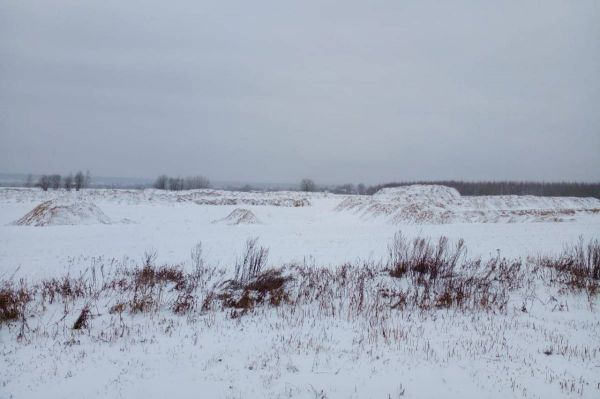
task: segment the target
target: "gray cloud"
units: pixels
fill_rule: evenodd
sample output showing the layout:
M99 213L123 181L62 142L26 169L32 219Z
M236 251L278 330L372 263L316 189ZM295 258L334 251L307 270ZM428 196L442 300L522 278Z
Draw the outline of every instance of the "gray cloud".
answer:
M106 1L92 0L87 2L24 0L0 3L0 172L65 172L78 168L89 168L97 175L153 176L159 173L180 174L204 173L213 179L288 182L307 176L326 182L453 178L470 179L600 180L600 11L597 1L493 2L464 1L451 3L382 1L224 2Z

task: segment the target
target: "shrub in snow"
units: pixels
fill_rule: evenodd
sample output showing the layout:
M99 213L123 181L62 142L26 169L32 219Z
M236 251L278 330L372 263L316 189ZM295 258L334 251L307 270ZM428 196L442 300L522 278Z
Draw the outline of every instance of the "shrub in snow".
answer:
M242 283L245 283L259 275L263 267L267 262L269 251L267 248L258 245L258 237L247 239L245 250L243 256L236 262L235 271L235 280Z

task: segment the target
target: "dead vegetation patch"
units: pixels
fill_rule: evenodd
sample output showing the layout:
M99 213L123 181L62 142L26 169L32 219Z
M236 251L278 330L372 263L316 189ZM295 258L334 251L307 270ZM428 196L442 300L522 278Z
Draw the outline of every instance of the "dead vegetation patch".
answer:
M406 288L398 292L388 289L381 292L383 298L390 300L390 306L394 308L404 308L410 304L423 310L434 308L472 308L504 310L506 306L510 291L521 287L524 281L521 261L497 257L486 261L465 259L466 248L462 239L451 245L448 239L443 236L436 241L423 238L407 239L399 232L388 247L389 256L387 269L390 277L407 281Z
M598 293L600 289L600 241L597 239L590 239L587 243L581 236L579 240L575 245L565 246L561 254L553 257L549 256L542 257L537 261L541 266L549 269L555 272L551 278L558 281L567 287L577 291L586 291L591 295Z
M230 272L235 278L225 279L226 272L204 265L200 244L191 252L192 268L187 269L180 265L157 265L155 253L148 253L137 266L119 268L110 273L92 269L76 277L68 276L43 280L34 285L8 280L0 282L0 325L21 325L20 335L27 330L27 315L44 312L50 307L63 312L63 319L72 314L76 321L69 328L80 330L88 328L92 315L109 315L120 323L120 337L124 334L124 316L165 312L194 319L225 310L233 317L254 313L259 309L279 308L278 312L303 313L307 308L312 316L349 318L364 317L377 319L388 312L434 312L439 310L501 312L507 312L512 293L519 291L527 295L538 286L586 292L590 297L599 293L600 246L597 239L564 248L559 256L523 260L498 257L484 261L466 258L464 241L450 242L445 236L435 240L420 238L409 240L399 233L389 245L389 257L386 263L345 264L336 268L296 265L267 269L268 249L261 246L256 238L248 239L242 253ZM514 308L528 310L520 301Z
M42 281L41 286L41 291L42 299L52 305L58 297L63 300L70 300L72 301L85 296L87 287L86 282L82 279L73 278L67 275L61 278L54 278Z
M388 247L390 275L399 279L408 273L420 275L427 275L429 279L433 280L452 276L459 261L465 252L464 240L459 240L454 246L450 247L448 238L444 236L440 237L437 242L433 242L429 239L423 238L416 238L411 241L406 239L400 231L394 237L393 241Z

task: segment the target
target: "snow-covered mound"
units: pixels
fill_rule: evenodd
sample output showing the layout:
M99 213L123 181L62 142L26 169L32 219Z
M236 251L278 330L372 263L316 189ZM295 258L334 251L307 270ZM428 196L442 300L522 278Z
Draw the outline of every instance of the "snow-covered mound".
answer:
M216 220L212 223L225 223L230 225L249 224L256 224L261 223L251 210L247 209L239 208L235 208L229 215L224 218Z
M97 224L107 224L111 223L110 218L102 212L102 210L93 203L82 201L63 201L55 199L41 203L28 213L21 218L12 223L16 225L42 226L55 225L74 225Z
M413 185L400 187L382 189L370 197L362 196L349 197L341 202L336 209L340 211L351 210L366 218L386 217L391 223L419 223L442 224L446 223L535 222L558 222L575 220L580 215L600 214L600 200L593 198L519 196L514 195L500 196L462 196L453 188L436 185Z

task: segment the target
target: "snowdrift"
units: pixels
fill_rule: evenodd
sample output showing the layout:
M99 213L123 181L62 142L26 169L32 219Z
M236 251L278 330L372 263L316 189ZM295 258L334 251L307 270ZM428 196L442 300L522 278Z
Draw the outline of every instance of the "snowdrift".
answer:
M224 218L213 221L213 223L225 223L230 225L249 224L256 224L261 223L251 210L240 208L235 208L229 215Z
M581 215L600 214L600 200L593 198L513 196L462 196L453 188L435 185L413 185L409 186L382 189L370 197L362 196L349 197L341 202L335 209L339 211L352 211L368 219L383 217L396 224L408 223L421 224L470 223L507 223L530 222L555 222L572 221Z
M21 218L12 223L16 225L40 226L59 225L75 225L98 224L107 224L111 223L110 218L102 212L102 210L93 203L82 201L77 201L71 202L54 199L42 203Z

